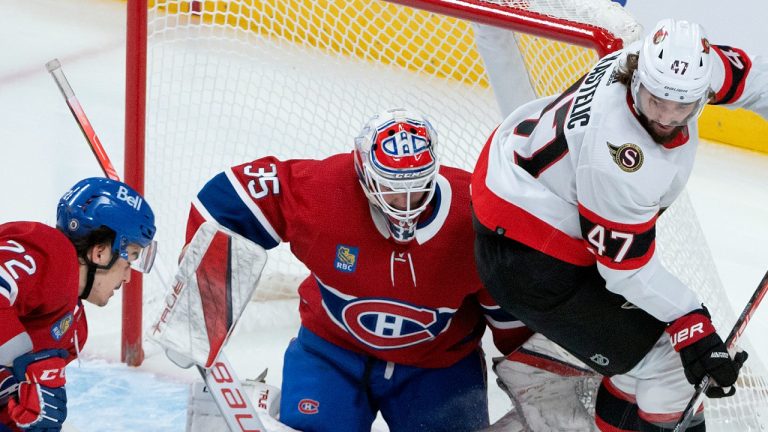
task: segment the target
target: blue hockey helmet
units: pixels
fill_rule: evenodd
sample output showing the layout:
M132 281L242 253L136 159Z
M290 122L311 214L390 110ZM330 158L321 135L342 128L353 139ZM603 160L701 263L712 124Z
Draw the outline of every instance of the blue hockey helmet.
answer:
M58 204L57 213L57 228L73 241L85 238L93 231L105 226L115 232L115 238L112 245L113 260L119 257L131 262L133 268L147 274L152 266L156 252L156 243L153 239L156 231L153 211L141 195L125 183L107 178L96 177L81 180L62 196ZM130 243L142 248L138 259L130 260L127 249Z

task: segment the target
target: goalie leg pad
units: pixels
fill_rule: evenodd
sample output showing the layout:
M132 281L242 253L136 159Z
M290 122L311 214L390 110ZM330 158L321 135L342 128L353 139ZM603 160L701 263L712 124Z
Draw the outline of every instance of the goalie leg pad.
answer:
M191 385L187 411L187 425L186 432L196 432L223 431L229 429L208 388L201 382L196 382ZM269 422L264 414L268 414L269 418L277 418L279 413L279 407L280 389L267 384L260 380L248 380L243 383L243 389L257 410L259 417L264 425L269 427L270 432L294 430L277 422Z
M494 359L494 371L497 375L497 383L511 398L516 413L517 421L525 426L519 429L511 429L501 426L498 422L510 420L510 416L506 416L492 426L490 430L514 430L537 431L549 430L566 431L595 431L594 420L590 409L593 405L592 397L600 379L598 375L560 347L539 334L535 334L521 348L505 358Z

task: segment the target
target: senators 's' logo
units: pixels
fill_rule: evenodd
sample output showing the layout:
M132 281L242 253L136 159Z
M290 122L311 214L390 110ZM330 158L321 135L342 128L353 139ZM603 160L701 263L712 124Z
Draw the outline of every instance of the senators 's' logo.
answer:
M639 146L631 143L627 143L620 146L615 146L608 142L607 143L611 156L616 164L623 170L627 172L634 172L640 169L644 160L643 154Z

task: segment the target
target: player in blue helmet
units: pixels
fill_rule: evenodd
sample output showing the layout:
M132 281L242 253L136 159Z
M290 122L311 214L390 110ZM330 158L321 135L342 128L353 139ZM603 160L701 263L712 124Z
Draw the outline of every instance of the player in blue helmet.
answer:
M56 228L35 222L18 221L0 224L0 322L4 323L0 331L0 431L59 431L66 416L65 365L79 354L87 338L87 325L81 300L100 306L106 305L116 290L131 278L131 268L145 273L150 270L156 250L154 216L150 207L141 195L124 183L104 178L88 178L75 184L59 201Z
M156 251L156 243L153 239L155 231L154 215L150 207L137 192L124 183L105 178L88 178L77 183L60 199L57 210L57 228L67 236L75 246L79 257L88 265L87 281L84 292L80 294L80 299L87 299L92 287L93 278L97 269L109 270L119 258L126 260L137 271L148 273L152 266ZM105 265L96 264L87 255L87 250L102 238L111 238L111 260Z

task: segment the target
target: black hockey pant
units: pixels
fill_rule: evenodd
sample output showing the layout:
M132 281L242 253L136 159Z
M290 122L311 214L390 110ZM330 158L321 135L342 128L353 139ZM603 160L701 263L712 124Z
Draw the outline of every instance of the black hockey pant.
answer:
M473 219L475 230L475 256L480 277L490 293L501 307L521 320L532 330L541 333L567 350L598 372L608 376L627 372L643 358L661 336L667 324L627 302L625 298L608 290L595 265L584 267L566 263L492 231Z

